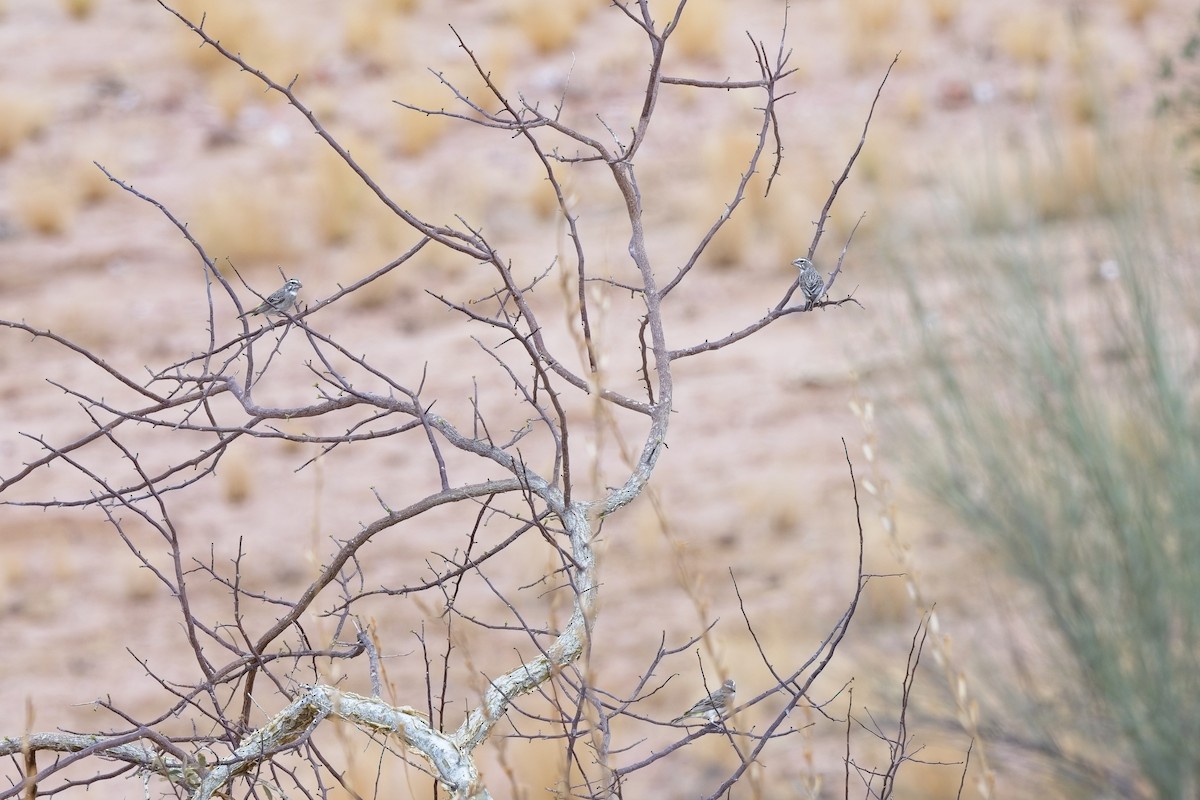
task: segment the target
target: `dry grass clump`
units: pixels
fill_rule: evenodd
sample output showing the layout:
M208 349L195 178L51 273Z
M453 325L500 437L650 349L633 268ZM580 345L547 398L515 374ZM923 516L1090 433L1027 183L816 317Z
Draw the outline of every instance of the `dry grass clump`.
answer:
M215 260L220 270L230 261L240 270L273 266L296 253L298 244L292 235L293 224L287 219L287 210L280 207L280 198L287 194L271 181L259 179L252 180L229 178L202 189L194 201L193 210L188 221L192 232Z
M909 149L905 144L902 133L894 124L885 119L876 121L855 163L851 174L857 179L876 188L893 186L901 182L904 165L902 160L904 155Z
M855 621L864 625L883 628L912 624L915 618L905 579L897 574L899 569L893 560L885 563L868 563L866 571L886 576L872 578L865 588L857 609Z
M377 741L370 741L359 731L347 724L340 722L331 728L332 734L329 741L320 743L323 749L338 748L347 766L342 781L330 787L328 793L330 800L350 800L377 795L379 785L405 788L393 794L398 797L413 798L438 796L431 777L412 767L403 759L386 758L381 744ZM340 670L334 665L323 679L335 682L340 678ZM401 705L414 699L406 696L402 701L390 700Z
M487 82L505 92L511 91L510 80L514 55L511 42L503 36L495 36L486 47L473 49L487 75L486 82L473 66L462 64L450 65L445 72L446 80L471 101L487 109L495 109L500 106ZM473 111L455 99L453 103L458 112L474 115Z
M249 5L231 0L176 0L172 5L182 16L198 25L203 18L205 31L218 40L221 44L234 52L243 52L245 42L256 37L263 27L263 20ZM176 36L181 53L189 65L204 72L211 72L226 62L216 51L206 45L202 46L199 38L189 30L179 26Z
M743 205L728 219L706 248L704 258L706 262L722 269L733 269L744 265L751 260L749 256L751 248L756 240L756 223Z
M1154 11L1158 8L1159 4L1158 0L1121 0L1120 5L1125 18L1129 24L1140 27L1144 24L1146 18Z
M239 505L248 500L254 490L254 473L250 457L245 449L236 445L231 445L221 459L217 468L222 494L226 502L232 505Z
M1100 119L1102 100L1095 88L1084 81L1075 80L1065 90L1064 104L1072 122L1081 125L1090 126L1096 124Z
M50 117L50 109L43 96L32 91L10 87L0 88L0 158L6 158L23 142L39 134L45 127Z
M382 0L383 6L395 13L403 15L407 15L416 11L420 5L420 0Z
M70 181L77 189L79 200L85 205L91 205L99 202L114 192L116 187L88 156L77 155L71 157L69 161ZM110 170L114 168L114 164L107 159L103 162Z
M852 70L859 71L887 63L901 47L898 37L901 27L902 4L887 0L843 0L841 7L843 18L843 45L847 63ZM911 50L911 38L905 39Z
M342 37L342 46L346 53L358 56L369 56L380 52L385 41L386 27L380 17L380 11L376 3L364 2L357 2L343 5L341 15Z
M252 66L286 82L289 76L306 73L316 55L314 49L302 42L288 41L261 9L240 0L177 0L171 5L186 18L197 25L203 17L205 31L229 51L239 55ZM200 37L179 24L176 35L181 54L193 68L206 73L233 67L214 49L206 45L202 46Z
M978 774L973 784L982 797L995 797L995 778L987 745L980 732L979 705L966 673L960 666L954 654L950 635L944 631L934 603L930 602L921 583L919 570L910 547L900 532L895 495L891 483L881 468L874 403L856 396L850 403L850 409L862 425L864 436L860 446L863 464L859 469L858 481L863 493L863 511L876 513L878 522L890 547L890 555L900 576L889 581L904 585L904 599L923 617L927 632L927 648L953 698L955 716L959 726L976 744L973 766ZM887 587L884 592L893 593L893 597L881 596L880 600L890 609L897 600L895 587ZM877 607L874 613L881 613L885 609Z
M948 27L957 19L962 7L962 0L926 0L926 6L931 22L939 29Z
M1006 56L1019 64L1042 67L1047 64L1055 53L1060 52L1061 33L1063 22L1062 13L1050 7L1034 7L1013 11L1006 11L1000 15L995 29L999 47Z
M207 82L206 87L209 99L218 111L223 122L232 125L245 107L262 93L262 84L246 73L232 69L216 71Z
M733 198L736 187L746 169L757 142L754 134L735 128L726 128L709 134L703 144L703 159L704 168L702 188L693 198L694 205L693 216L707 227ZM730 267L762 256L757 246L766 243L762 230L764 177L761 169L748 183L741 203L706 249L705 259L718 266Z
M1046 87L1043 72L1033 67L1024 67L1020 71L1012 91L1012 96L1017 102L1031 106L1041 98Z
M801 525L802 509L790 490L796 484L791 475L777 475L772 479L740 485L734 493L739 506L744 510L748 526L763 530L772 537L780 538L794 536Z
M48 317L48 327L75 343L95 352L107 350L117 338L117 321L105 314L103 310L98 310L94 295L74 294L63 299L53 308Z
M150 569L131 558L120 559L120 564L116 569L121 595L129 603L141 605L154 600L159 597L162 584Z
M898 112L901 119L910 127L917 127L925 118L928 110L926 94L924 87L918 84L907 84L900 91L898 101Z
M396 105L397 147L402 156L411 157L421 155L441 139L447 127L448 119L441 115L424 113ZM424 74L411 80L404 81L396 98L412 106L433 111L441 110L451 103L457 103L449 89Z
M1125 192L1114 170L1108 169L1101 155L1101 143L1095 130L1075 127L1066 132L1062 141L1052 148L1048 154L1034 164L1030 181L1032 211L1038 219L1048 221L1074 218L1094 212L1110 212L1122 206Z
M886 0L844 0L841 4L846 21L858 32L865 35L878 35L895 27L901 10L901 4Z
M559 212L559 206L556 194L548 178L543 174L531 172L525 194L527 205L537 220L546 221Z
M341 47L348 54L366 60L371 66L380 71L406 68L420 49L421 43L418 30L399 16L386 0L357 0L356 2L343 5L341 15Z
M949 742L943 744L926 742L922 736L920 753L900 770L895 796L896 800L956 800L962 797L974 797L978 795L965 791L960 794L960 785L963 781L963 768L965 745ZM970 780L970 776L978 770L969 769L966 787L973 787L976 782Z
M565 797L571 794L563 748L555 746L555 739L536 739L528 741L497 736L497 755L502 770L513 789L512 797ZM572 771L572 777L577 780L581 777L577 771ZM546 708L544 714L551 717L551 709Z
M91 16L95 10L96 5L95 0L59 0L60 4L66 13L75 20L84 20Z
M589 4L583 0L513 0L510 12L510 18L524 37L539 55L560 51L574 42L580 23L589 10Z
M339 286L347 287L361 280L374 271L388 263L394 258L393 252L376 241L370 241L338 254L334 261L334 270ZM346 302L353 308L364 311L372 311L385 307L397 294L397 271L403 272L406 266L401 266L387 274L359 288L346 298Z
M1065 131L1031 155L1027 147L1009 148L986 157L988 161L971 169L980 179L960 181L959 192L968 223L976 233L991 233L1003 231L1028 220L1059 221L1079 218L1094 213L1108 213L1122 207L1128 199L1119 179L1119 171L1102 159L1100 137L1093 129L1075 126Z
M975 169L961 169L956 177L955 191L960 204L965 223L974 234L987 234L1007 230L1017 223L1020 218L1018 196L1019 181L1017 168L1011 155L997 154L991 157L988 165Z
M80 192L78 187L64 171L46 166L40 166L18 172L11 180L9 189L14 215L24 227L39 234L50 236L59 236L68 229L73 221L80 202Z
M778 246L779 252L776 269L794 278L795 271L790 262L797 257L806 253L815 229L814 225L829 189L831 179L813 165L798 170L797 180L777 184L772 190L771 200L766 209L766 225Z
M28 230L45 236L59 236L69 229L80 207L97 203L114 190L114 186L107 177L93 162L91 157L107 146L90 141L77 143L70 152L61 152L40 158L15 170L7 188L15 218ZM105 157L105 161L112 167L112 160Z
M368 205L379 202L357 174L322 140L318 140L316 157L313 172L313 199L316 232L325 243L334 244L346 241L362 226ZM374 142L356 133L340 137L341 142L358 164L377 179L382 174L383 154Z
M728 0L690 0L669 43L675 52L687 58L715 60L721 56L725 44L724 34L729 28Z

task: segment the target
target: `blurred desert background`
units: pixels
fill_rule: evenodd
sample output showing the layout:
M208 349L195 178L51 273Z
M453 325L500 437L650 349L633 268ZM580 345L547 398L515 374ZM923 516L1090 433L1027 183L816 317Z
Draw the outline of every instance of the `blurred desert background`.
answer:
M949 334L951 360L990 364L972 322L1012 307L1078 331L1084 367L1111 361L1110 319L1139 272L1186 275L1196 230L1186 133L1196 8L1178 0L1063 2L932 0L795 0L786 11L794 95L779 106L785 160L767 198L763 174L670 303L667 335L674 348L721 337L761 316L789 286L829 191L856 146L878 85L898 52L864 148L834 207L815 261L828 272L861 217L832 296L859 302L790 316L731 348L676 362L676 417L653 483L663 514L644 498L605 522L594 675L615 691L630 688L660 642L677 645L715 619L705 674L733 674L747 699L772 683L741 620L731 569L764 645L782 665L801 663L834 625L852 594L858 529L843 439L854 464L873 579L841 651L813 693L827 699L853 678L855 707L893 720L912 637L929 606L938 611L910 705L909 733L922 761L902 768L897 797L1030 797L1167 797L1140 742L1074 663L1043 584L938 490L956 464L928 465L941 450L913 433L931 422L922 337ZM310 303L372 272L418 241L315 136L303 117L210 50L159 4L145 0L0 0L0 318L50 329L136 376L206 348L208 305L200 258L159 210L110 184L94 161L178 215L227 275L231 264L262 295L297 276ZM598 136L626 135L640 108L649 49L635 25L602 0L355 0L351 2L180 0L174 6L273 77L287 83L399 203L435 223L480 226L527 279L552 269L534 301L558 346L571 353L554 264L563 238L544 173L523 141L464 122L415 113L392 102L459 111L432 69L477 98L483 93L450 24L505 90L548 108L565 96L564 119ZM195 680L174 604L96 510L0 508L0 736L53 728L94 731L124 724L91 703L99 697L144 718L170 703L139 662L173 681ZM311 461L314 448L270 440L239 441L212 478L172 497L171 515L191 557L226 567L241 549L246 584L273 597L301 589L334 546L380 513L374 489L394 508L436 489L436 472L423 442L400 438ZM469 425L471 392L511 401L512 384L470 338L478 332L425 291L463 302L494 290L495 274L451 252L428 246L411 263L309 320L411 386L422 382L438 413ZM638 155L651 259L669 277L726 205L755 143L759 94L665 85L648 143ZM6 329L0 332L0 477L45 453L30 435L60 444L90 429L77 401L46 381L119 400L114 382L65 348ZM758 78L750 36L775 52L786 6L776 0L691 0L667 57L667 74L713 80ZM844 726L797 712L798 734L768 749L757 787L767 797L842 797ZM594 274L632 281L621 204L600 166L563 168ZM414 630L442 636L436 601L371 601L397 703L422 707L426 688ZM415 583L469 531L447 515L383 536L364 552L375 583ZM715 735L676 755L675 772L635 775L625 796L705 797L736 764ZM548 797L556 764L552 746L512 739L482 761L494 797ZM638 396L636 304L611 292L596 303L598 337L614 384ZM512 666L517 647L459 627L450 720L477 699L481 678ZM1114 400L1112 447L1136 461L1177 439L1155 427L1119 382L1099 383ZM257 397L276 406L315 400L304 341L289 336ZM700 693L695 652L664 665L676 678L637 711L668 720ZM62 465L36 473L0 500L86 497L92 485ZM491 568L509 588L531 584L552 561L537 538ZM593 431L594 462L581 445L585 492L624 480L613 440ZM139 430L139 452L151 460L192 457L198 440ZM1036 457L1039 413L991 441ZM226 592L197 573L192 587L215 620L231 622ZM427 780L388 766L386 796L431 796ZM376 764L347 733L343 746L368 797ZM322 677L366 693L366 665L351 660ZM1182 342L1193 332L1183 289L1165 297ZM994 254L1016 249L1037 279L1022 285ZM237 333L234 308L217 298L218 342ZM1003 395L1017 379L998 358L986 394ZM652 728L630 759L672 741L679 730ZM1152 686L1170 706L1184 703L1169 669ZM97 448L85 461L97 470L122 469L113 450ZM855 731L859 759L886 758L882 744ZM154 559L164 546L130 519L132 536ZM130 779L91 790L108 798L142 793ZM337 424L318 419L287 430L335 435ZM321 642L334 634L327 619L311 617L306 631ZM478 586L472 600L497 619L504 610ZM635 443L644 421L631 417L618 426ZM1170 242L1152 256L1138 237ZM1195 520L1174 516L1183 541ZM1182 539L1170 561L1189 564Z

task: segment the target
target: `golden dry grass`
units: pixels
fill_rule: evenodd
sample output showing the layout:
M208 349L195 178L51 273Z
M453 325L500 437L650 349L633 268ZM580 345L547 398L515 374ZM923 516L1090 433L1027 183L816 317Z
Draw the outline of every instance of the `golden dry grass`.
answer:
M1019 171L1013 159L997 153L988 163L963 166L951 173L951 181L955 188L964 222L975 235L993 233L1008 229L1018 221L1020 215L1019 206Z
M1028 66L1021 68L1013 90L1013 95L1016 100L1024 104L1031 105L1042 99L1045 85L1043 70Z
M735 188L749 166L749 160L757 145L757 139L753 132L734 126L723 126L707 133L701 145L705 187L699 201L706 214L713 213L732 200ZM751 211L760 211L765 185L761 160L760 169L747 185L742 210L749 206Z
M730 25L728 0L690 0L677 28L669 42L676 53L690 59L717 60L723 53L725 44L724 35Z
M200 189L193 201L189 222L191 230L217 264L217 268L226 273L230 261L240 271L272 267L293 255L299 245L290 232L296 223L289 222L287 212L280 204L281 189L270 180L240 181L232 177Z
M262 94L261 85L251 76L239 70L231 68L226 70L215 70L206 84L207 94L223 120L228 125L234 123L246 105Z
M916 127L925 119L928 112L928 105L926 96L925 87L918 84L907 84L900 91L897 105L899 117L910 127Z
M563 50L575 40L581 21L586 14L587 4L578 0L557 0L551 3L540 0L512 0L509 11L510 18L524 38L539 55Z
M74 19L79 20L83 20L89 17L94 13L96 5L95 0L59 0L60 5L67 14Z
M126 558L120 560L117 575L121 594L126 601L140 605L156 599L163 590L163 586L151 571L133 559Z
M322 241L329 245L344 242L370 221L365 215L368 207L380 202L358 175L321 139L314 142L316 150L312 171L312 199L314 211L314 227ZM383 153L372 140L354 133L340 135L340 141L357 163L371 175L381 175L384 160Z
M369 239L362 243L357 243L340 254L335 260L335 270L339 285L346 287L357 282L392 260L394 252L375 239ZM365 312L385 308L396 296L405 271L402 266L358 289L346 299L352 307Z
M757 227L754 220L743 206L729 218L710 242L703 257L705 262L720 269L734 269L742 266L750 260L749 255L752 245L755 241Z
M1076 81L1065 91L1064 103L1071 121L1077 124L1089 126L1098 123L1101 112L1102 101L1092 87L1080 82Z
M66 171L44 165L20 170L12 179L9 187L12 206L16 217L23 226L32 231L45 236L59 236L65 233L73 222L81 199L79 189Z
M235 505L240 505L250 498L254 490L254 473L250 458L244 448L234 444L229 447L219 463L217 469L222 495L226 502Z
M399 798L425 798L434 796L433 781L429 776L407 765L404 759L392 758L382 752L379 742L367 740L362 732L341 721L324 727L317 738L323 750L339 753L338 760L346 765L343 776L344 784L337 783L330 787L329 796L341 800L355 800L376 795L379 785L388 786L389 796ZM327 680L337 675L324 675Z
M423 154L441 139L447 129L448 119L437 114L425 113L406 108L395 106L392 112L395 121L397 147L400 154L406 157L414 157ZM397 98L410 105L431 111L448 110L459 111L452 106L458 102L450 90L427 75L417 75L402 82L398 89Z
M239 55L249 64L284 82L294 75L307 73L320 54L310 43L291 41L255 6L235 0L178 0L171 5L196 25L203 18L205 31L229 51ZM210 46L202 46L200 37L180 24L175 33L177 51L191 67L208 74L219 69L237 69Z
M914 624L916 617L904 578L896 574L899 570L894 561L886 559L878 559L867 566L868 572L888 576L872 578L868 583L860 600L855 618L856 623L877 627L888 627Z
M565 783L566 772L563 748L556 746L554 740L540 740L524 741L516 739L497 746L500 764L508 783L514 790L514 797L536 798L549 797L566 797L570 795L569 787ZM578 779L579 775L575 772L574 777ZM542 709L549 714L550 709Z
M902 14L902 4L886 0L843 0L841 4L843 52L848 66L854 71L861 71L886 65L905 44L910 54L913 49L912 30L905 30Z
M514 54L511 41L503 36L496 36L485 46L472 48L487 77L486 81L472 65L459 63L448 67L445 71L446 80L474 103L486 109L496 109L499 105L488 82L504 93L512 92L510 81ZM448 108L474 117L475 113L455 99L443 101L452 104Z
M888 118L875 122L853 167L852 176L856 179L874 187L879 190L896 185L902 179L904 167L903 160L904 154L910 149L901 130Z
M365 59L379 69L403 68L408 65L413 55L413 48L420 48L420 43L404 20L387 0L360 0L341 6L341 46L343 51L357 57Z
M387 9L395 13L403 15L411 14L419 8L421 0L382 0L382 5Z
M228 48L235 52L242 52L245 41L254 39L263 28L263 22L252 8L235 0L177 0L172 5L181 15L197 25L202 19L206 31ZM202 46L199 37L180 25L174 35L179 53L189 65L202 71L209 72L226 63L215 50L207 46Z
M68 164L70 175L69 181L77 188L80 201L86 205L95 204L115 193L116 187L87 155L76 154L69 157ZM104 157L101 161L108 169L120 171L119 165L110 158ZM86 153L88 148L82 148Z
M1121 0L1120 5L1125 18L1127 22L1135 26L1142 26L1145 22L1147 17L1156 10L1160 6L1158 0Z
M1003 53L1018 64L1042 67L1048 63L1054 55L1062 51L1062 30L1064 23L1062 12L1052 7L1031 7L998 14L995 30L998 44Z
M549 180L544 174L531 172L525 193L526 203L536 218L544 221L558 213L559 209L557 197Z
M34 91L10 86L0 89L0 158L6 158L25 141L39 134L45 128L50 116L50 107L44 96Z
M962 0L925 0L927 9L930 19L937 28L944 28L949 26L959 17L962 7Z
M357 2L341 6L342 49L349 54L361 56L373 55L380 51L384 40L385 27L379 17L379 10L375 3Z
M895 27L899 20L901 11L901 4L885 0L844 0L840 3L845 22L861 34L870 35L877 35Z
M828 181L816 167L798 169L800 179L780 184L772 190L772 201L767 207L767 225L779 247L778 270L794 276L794 269L789 262L806 253L812 238L814 227L812 223L817 219L824 200L823 192L828 192Z
M1100 144L1095 131L1075 126L1066 131L1060 143L1034 165L1031 178L1033 211L1038 218L1049 221L1074 218L1097 209L1112 208L1119 204L1119 188L1113 182L1111 173L1106 171L1100 153Z
M922 742L922 751L913 762L906 763L899 773L895 796L897 800L953 800L959 796L959 789L963 776L964 751L957 743L929 744ZM962 797L969 798L978 796L973 792L964 791Z
M94 352L102 352L108 349L117 338L117 321L104 314L104 309L98 309L93 297L88 296L71 296L54 307L46 318L49 328L73 342Z

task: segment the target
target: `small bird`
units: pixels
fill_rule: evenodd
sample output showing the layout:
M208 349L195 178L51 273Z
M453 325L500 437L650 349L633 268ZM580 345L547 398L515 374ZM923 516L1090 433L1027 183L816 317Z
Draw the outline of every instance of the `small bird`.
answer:
M685 713L671 722L676 723L690 717L703 717L710 723L718 721L728 712L732 704L736 689L735 681L729 678L716 690L696 703Z
M818 300L824 292L824 281L820 274L809 259L802 257L792 261L792 265L800 269L800 287L809 308Z
M239 318L244 318L251 315L265 314L269 316L282 314L294 306L296 302L298 292L302 287L302 283L297 279L293 278L288 280L283 286L268 296L264 302L255 308L242 314Z

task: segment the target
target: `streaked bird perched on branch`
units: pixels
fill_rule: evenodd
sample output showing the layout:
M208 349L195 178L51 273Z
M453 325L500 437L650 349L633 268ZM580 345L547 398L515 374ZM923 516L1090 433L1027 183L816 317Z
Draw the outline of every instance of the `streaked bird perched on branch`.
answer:
M686 712L672 721L673 725L689 717L703 717L709 722L715 722L724 717L731 708L736 689L736 685L734 679L728 679L716 690L696 703Z
M806 306L811 307L824 293L824 279L809 259L802 257L795 260L791 263L800 270L800 288L806 300Z
M293 307L296 302L298 292L302 287L302 283L297 279L293 278L288 280L283 286L268 296L264 302L255 308L243 313L239 318L254 315L265 314L269 317L273 315L280 315Z

